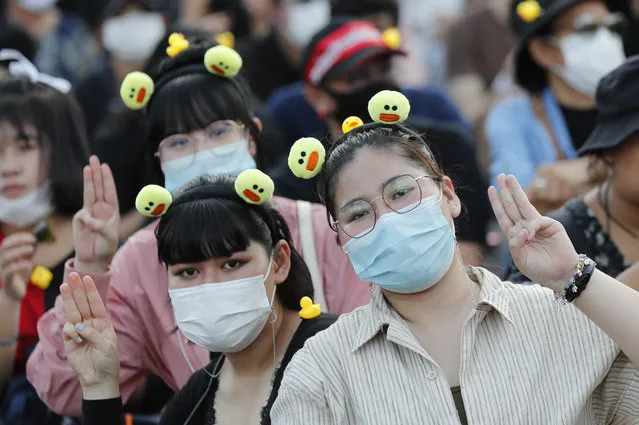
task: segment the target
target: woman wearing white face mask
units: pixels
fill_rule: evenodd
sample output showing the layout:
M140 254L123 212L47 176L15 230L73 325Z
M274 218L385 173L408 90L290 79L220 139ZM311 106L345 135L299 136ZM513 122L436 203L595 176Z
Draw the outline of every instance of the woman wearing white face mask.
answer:
M72 271L91 275L107 305L119 340L122 396L126 403L151 370L176 391L183 387L199 363L205 364L209 352L197 346L183 354L184 336L176 332L174 324L158 316L164 313L169 302L167 273L156 257L157 243L153 235L157 221L131 236L118 251L96 229L118 231L117 209L111 200L116 198L112 181L97 173L88 179L85 189L87 193L85 206L76 218L93 224L93 228L85 227L74 233L76 253L74 260L67 263L67 274ZM214 76L202 62L213 43L193 46L163 63L154 79L154 91L145 109L148 128L148 147L155 164L164 174L165 188L172 192L201 174L238 174L260 163L260 122L254 118L248 89L242 79ZM328 313L341 314L366 303L370 297L369 289L362 284L325 221L325 211L322 207L275 196L272 202L291 230L293 241L312 270L317 297ZM62 308L41 319L41 342L36 348L27 367L29 379L38 390L40 397L57 412L72 416L80 415L82 390L62 353L62 339L47 330L54 328L61 330L64 325ZM124 85L123 93L128 101L132 86ZM149 354L139 357L141 350Z
M494 106L486 119L485 130L492 154L491 174L493 185L500 173L513 173L528 192L531 200L542 212L557 208L567 200L588 190L588 159L577 159L577 151L592 132L596 121L594 98L597 83L603 76L623 63L625 59L622 38L618 33L624 20L622 15L611 12L603 0L512 0L510 23L520 41L514 57L516 82L529 93L529 97L506 100Z
M639 339L635 324L639 319L639 293L599 271L593 261L577 253L560 223L537 213L514 176L498 176L498 191L493 187L488 191L497 220L508 238L512 255L520 270L538 285L524 286L504 282L483 268L465 268L456 245L453 221L462 209L450 179L441 171L421 136L401 125L380 123L407 114L397 92L380 103L380 119L346 133L327 155L319 189L343 246L360 277L378 285L370 304L340 317L334 325L309 340L288 366L271 415L273 425L294 425L305 423L317 425L458 424L635 424L639 415Z
M82 169L88 157L88 152L81 112L72 97L66 93L69 87L68 82L42 75L16 51L0 50L0 65L8 68L9 77L0 80L0 395L0 423L47 423L47 407L39 401L35 391L26 380L25 373L26 362L38 339L36 324L45 311L53 307L64 270L64 262L73 254L72 233L72 218L74 211L81 205Z
M215 177L201 176L182 188L159 222L156 232L159 259L167 266L170 296L178 328L189 340L211 352L211 364L196 372L164 410L160 423L200 425L221 423L248 424L269 424L269 413L287 364L308 338L331 325L336 317L320 314L319 308L311 303L300 310L301 298L313 296L313 286L308 268L292 245L290 232L282 216L268 204L250 205L240 198L234 186L234 178L220 175ZM64 328L66 356L84 388L83 419L87 425L120 423L122 406L119 396L118 353L115 333L93 281L87 277L83 282L76 273L60 288L68 322ZM158 317L162 321L173 323L173 317Z

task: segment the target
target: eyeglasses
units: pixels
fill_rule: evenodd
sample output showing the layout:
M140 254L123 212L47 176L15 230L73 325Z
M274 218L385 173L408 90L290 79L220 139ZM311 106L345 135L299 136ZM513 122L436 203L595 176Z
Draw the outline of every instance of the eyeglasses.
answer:
M574 33L588 34L592 34L596 32L601 28L605 28L613 32L621 33L625 27L626 19L622 13L610 13L601 19L591 14L581 14L574 19L570 27L566 29Z
M202 136L197 138L187 135L173 135L168 137L161 142L156 153L161 162L165 162L180 159L186 160L176 162L175 165L180 168L187 168L192 165L195 156L198 151L207 149L211 149L230 144L241 140L246 137L246 130L245 126L230 120L223 120L214 122L203 130Z
M341 208L337 215L337 221L334 222L334 230L337 230L336 225L351 238L360 238L371 232L374 228L377 221L376 213L373 203L381 198L387 206L393 211L400 214L404 214L413 210L422 203L423 196L422 189L418 181L424 178L432 179L434 181L439 182L439 178L423 175L425 176L414 177L411 175L401 175L391 180L385 184L382 190L382 195L369 201L361 199L353 200Z

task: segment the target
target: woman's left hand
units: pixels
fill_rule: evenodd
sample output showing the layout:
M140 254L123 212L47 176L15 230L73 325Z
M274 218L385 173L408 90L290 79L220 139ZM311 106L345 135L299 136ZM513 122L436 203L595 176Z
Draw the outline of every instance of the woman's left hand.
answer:
M530 202L528 198L514 176L501 174L497 177L498 190L494 187L490 187L488 192L494 213L502 230L508 239L511 253L514 263L522 273L534 282L559 292L567 286L569 279L577 264L578 256L564 228L558 221L541 215Z

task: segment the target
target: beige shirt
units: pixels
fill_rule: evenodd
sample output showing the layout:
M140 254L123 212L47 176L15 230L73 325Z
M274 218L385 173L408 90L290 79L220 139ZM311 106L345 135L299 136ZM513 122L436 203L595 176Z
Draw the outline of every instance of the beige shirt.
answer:
M477 268L474 276L481 286L479 305L470 315L463 328L460 378L462 393L469 424L490 425L552 425L639 424L639 376L637 370L609 337L573 306L554 307L552 291L536 285L524 286L501 281L488 271ZM321 425L336 424L389 425L451 425L460 423L448 383L439 368L414 337L405 321L392 309L378 288L369 304L341 317L333 326L309 339L287 367L271 416L273 425Z

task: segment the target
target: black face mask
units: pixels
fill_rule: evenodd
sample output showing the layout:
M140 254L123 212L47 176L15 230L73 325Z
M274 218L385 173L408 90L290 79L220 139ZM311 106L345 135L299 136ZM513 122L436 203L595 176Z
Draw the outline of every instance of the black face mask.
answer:
M373 83L356 91L346 94L327 91L337 103L337 110L329 116L337 121L340 126L345 119L351 116L356 116L360 118L365 122L370 121L368 110L368 102L374 95L383 90L400 91L399 87L389 82Z

